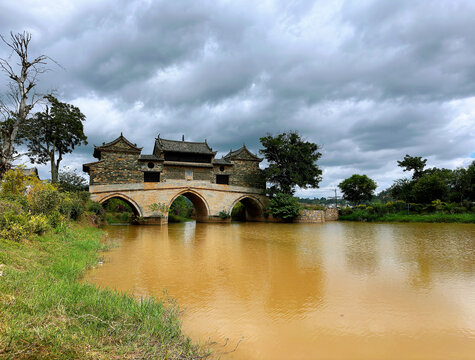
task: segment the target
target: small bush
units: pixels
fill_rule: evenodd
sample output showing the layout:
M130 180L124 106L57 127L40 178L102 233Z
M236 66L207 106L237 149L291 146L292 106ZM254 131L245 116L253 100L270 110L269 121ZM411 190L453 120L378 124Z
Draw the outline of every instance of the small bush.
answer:
M27 226L30 233L36 234L40 235L45 232L50 228L49 224L48 219L46 216L42 215L34 215L29 218Z
M276 218L280 218L286 220L290 220L298 216L301 208L298 199L289 194L278 193L270 199L268 207L269 212Z
M94 213L96 215L104 215L105 211L103 207L100 203L92 201L90 201L87 206L87 211Z
M223 210L219 212L218 216L222 219L225 220L223 219L228 219L230 216L230 214L224 210Z
M26 190L28 181L28 177L24 175L20 169L16 169L14 170L10 170L5 173L2 179L0 190L0 194L3 195L20 196L24 195Z
M339 209L339 215L345 216L347 215L351 215L353 213L353 209L347 206L348 207L346 207Z
M59 212L60 207L62 198L59 192L53 188L44 188L34 192L30 198L30 204L31 210L33 214L43 214L48 215L54 212Z

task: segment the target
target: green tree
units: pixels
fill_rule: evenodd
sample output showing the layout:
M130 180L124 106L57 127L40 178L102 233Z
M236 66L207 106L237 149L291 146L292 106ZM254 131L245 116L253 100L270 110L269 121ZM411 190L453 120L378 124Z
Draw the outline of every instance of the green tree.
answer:
M435 200L441 200L443 201L447 199L449 188L446 180L443 176L443 172L434 172L425 174L416 181L413 188L413 195L416 202L424 204L428 204Z
M281 193L277 193L270 199L268 207L269 212L275 217L290 221L291 220L299 215L301 207L298 199L289 194Z
M260 152L268 162L269 166L263 171L267 182L271 184L270 194L274 194L279 192L292 195L295 191L296 186L303 188L317 188L320 181L322 172L319 168L316 162L321 156L318 145L301 139L297 132L281 133L276 136L268 135L259 139L264 148Z
M412 193L415 182L408 179L402 178L403 179L398 179L394 181L393 185L388 189L392 197L397 200L401 200L407 203L414 201L413 197L413 193Z
M58 169L64 155L73 151L75 147L83 144L87 144L87 138L83 131L83 123L85 116L78 108L72 105L58 101L53 95L48 95L44 97L48 102L48 104L43 112L37 112L33 118L28 120L24 135L27 140L27 145L29 152L30 159L33 163L46 164L49 160L51 168L51 178L53 183L58 182Z
M73 171L68 168L63 168L63 170L59 171L58 182L61 190L64 191L70 192L83 191L87 191L87 182L85 178L80 175L74 169Z
M407 154L406 154L403 160L401 161L397 161L399 167L405 168L404 169L404 171L414 171L413 175L413 179L417 179L421 177L423 173L425 165L426 165L427 159L422 159L422 157L413 157Z
M367 201L371 200L374 194L375 189L377 188L377 184L371 179L365 175L355 174L341 182L338 186L341 190L343 194L343 198L351 202L355 203L359 203L363 201Z

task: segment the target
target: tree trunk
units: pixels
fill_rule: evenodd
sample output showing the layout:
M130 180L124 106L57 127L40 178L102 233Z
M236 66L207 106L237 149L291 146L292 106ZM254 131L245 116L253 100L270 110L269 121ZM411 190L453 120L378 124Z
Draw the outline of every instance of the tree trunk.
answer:
M50 152L50 157L51 175L51 182L53 183L57 183L58 177L58 171L57 166L55 161L55 157L54 146L53 148Z

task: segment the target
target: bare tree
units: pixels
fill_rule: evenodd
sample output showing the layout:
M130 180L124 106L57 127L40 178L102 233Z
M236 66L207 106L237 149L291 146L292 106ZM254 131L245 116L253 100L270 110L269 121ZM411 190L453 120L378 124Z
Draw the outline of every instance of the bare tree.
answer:
M21 127L25 122L34 106L42 97L34 92L34 89L37 84L38 76L46 71L45 65L50 58L45 55L41 55L30 61L28 52L31 39L31 34L27 32L19 33L15 34L11 31L9 40L0 35L1 40L11 49L12 52L8 59L0 58L0 69L8 76L9 80L7 93L0 100L0 113L2 117L0 120L0 178L10 167L12 162L19 156L15 149L15 145L18 141L18 137ZM10 59L13 56L17 57L19 62L15 63Z

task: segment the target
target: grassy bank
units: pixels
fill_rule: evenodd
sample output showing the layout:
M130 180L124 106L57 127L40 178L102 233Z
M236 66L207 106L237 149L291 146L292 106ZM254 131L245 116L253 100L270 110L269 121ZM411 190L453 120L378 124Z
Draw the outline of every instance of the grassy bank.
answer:
M137 301L132 297L107 290L101 290L91 285L78 283L79 279L86 269L98 262L98 252L102 247L100 242L101 230L87 226L73 225L24 242L0 241L0 359L189 359L198 358L204 353L183 336L177 316L177 307L172 305L165 306L159 301L152 299Z
M475 223L475 213L451 214L438 213L428 214L407 214L401 213L380 215L378 214L371 214L365 211L359 210L349 214L339 216L339 220L352 221L384 222L415 222L438 223Z

